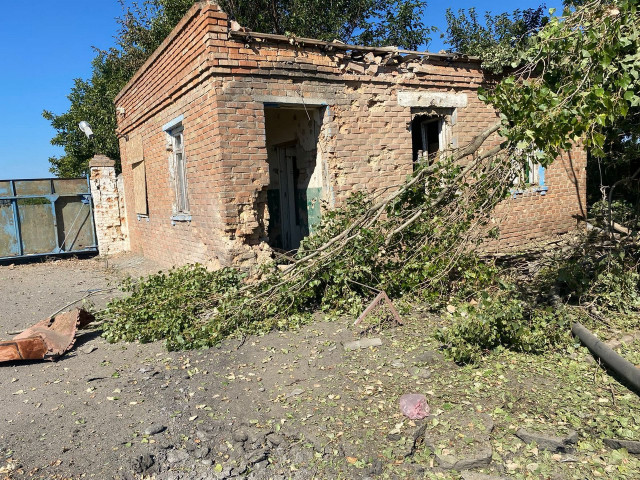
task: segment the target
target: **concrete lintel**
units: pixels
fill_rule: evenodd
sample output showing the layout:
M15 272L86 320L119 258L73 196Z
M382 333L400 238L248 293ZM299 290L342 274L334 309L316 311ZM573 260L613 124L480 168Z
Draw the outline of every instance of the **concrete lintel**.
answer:
M462 108L467 106L468 102L468 98L466 94L459 94L443 92L427 92L405 91L400 91L398 94L398 102L399 106L414 107L456 108Z
M329 100L318 98L308 98L300 96L282 96L260 95L254 97L255 101L267 104L281 104L287 106L301 106L305 105L308 107L325 106L329 105Z
M115 167L115 160L110 158L105 155L96 155L90 160L89 165L90 168L99 167Z
M179 115L179 116L173 119L162 126L162 130L166 132L168 132L182 123L184 119L184 115Z

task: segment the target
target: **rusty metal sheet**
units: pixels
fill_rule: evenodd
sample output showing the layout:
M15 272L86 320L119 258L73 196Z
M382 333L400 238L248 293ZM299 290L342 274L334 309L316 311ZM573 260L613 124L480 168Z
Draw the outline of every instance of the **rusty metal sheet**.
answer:
M57 247L56 232L54 228L55 222L55 213L53 204L45 198L30 198L17 200L18 207L22 245L24 254L43 254L55 251Z
M83 309L75 309L68 312L62 313L37 323L9 341L0 342L0 362L20 360L54 359L62 355L73 347L77 329L85 327L95 319L93 315Z
M12 196L12 194L11 185L9 181L0 181L0 197L8 197Z
M76 195L83 192L90 193L88 184L86 179L82 178L75 179L52 179L54 193L61 195Z
M39 179L35 180L15 180L15 192L17 196L47 195L52 194L51 187L51 179Z
M41 337L33 337L24 339L11 341L4 341L0 342L0 362L4 362L20 360L39 360L44 359L47 349L45 342Z

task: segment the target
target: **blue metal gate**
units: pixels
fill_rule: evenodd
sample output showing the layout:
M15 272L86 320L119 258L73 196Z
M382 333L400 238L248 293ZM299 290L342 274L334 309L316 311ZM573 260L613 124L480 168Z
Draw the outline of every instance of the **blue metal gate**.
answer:
M11 180L0 180L0 260L42 255L69 253L97 252L97 246L90 190L88 179L84 178L64 179L51 178L45 179Z

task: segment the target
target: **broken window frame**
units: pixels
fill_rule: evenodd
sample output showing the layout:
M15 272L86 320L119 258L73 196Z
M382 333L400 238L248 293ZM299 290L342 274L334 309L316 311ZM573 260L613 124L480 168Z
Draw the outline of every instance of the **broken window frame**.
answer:
M411 128L420 128L419 132L423 150L414 150L414 163L418 163L421 159L425 157L425 150L427 153L428 163L430 163L437 153L445 151L453 147L452 125L454 124L455 108L412 108ZM426 137L426 129L427 125L437 122L438 138L438 149L434 152L428 153L428 145L424 142L429 140ZM418 154L422 151L422 157ZM413 141L413 133L412 135L412 143Z
M422 141L423 152L427 152L429 156L437 154L438 152L442 150L444 123L444 118L439 116L425 119L420 122L420 130ZM436 142L430 142L428 131L431 124L436 124L437 133L438 141L438 149L434 152L429 152L429 146Z
M174 193L173 214L171 218L172 222L181 221L191 221L190 206L188 196L187 173L187 161L184 142L184 128L181 122L174 125L172 125L170 129L166 129L168 143L167 147L170 152L170 161L172 181L174 189Z
M514 166L514 174L512 194L513 197L524 194L528 192L538 193L543 196L546 194L549 188L545 183L546 179L546 168L539 163L536 159L536 155L535 151L531 151L525 152L521 150L517 152L520 155L525 155L527 162L523 168L521 162L515 159L511 159Z

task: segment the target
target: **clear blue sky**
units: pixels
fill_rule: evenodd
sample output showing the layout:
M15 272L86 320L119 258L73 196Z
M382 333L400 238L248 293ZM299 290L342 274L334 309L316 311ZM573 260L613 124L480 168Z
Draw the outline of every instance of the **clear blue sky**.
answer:
M62 155L62 150L49 144L55 132L41 114L44 108L60 115L70 107L67 97L75 78L86 78L90 76L90 63L94 56L93 46L104 49L113 45L117 27L115 19L123 13L118 0L34 0L26 3L4 1L3 10L4 23L0 29L0 58L4 70L0 78L0 141L3 147L0 151L0 179L50 177L48 157ZM489 10L496 13L539 6L535 0L514 0L510 2L493 2L486 0L451 0L451 3L431 1L425 13L425 23L446 30L445 13L447 6L455 10L475 6L479 12ZM437 32L428 49L436 52L444 47ZM558 6L561 2L548 2L547 7Z

